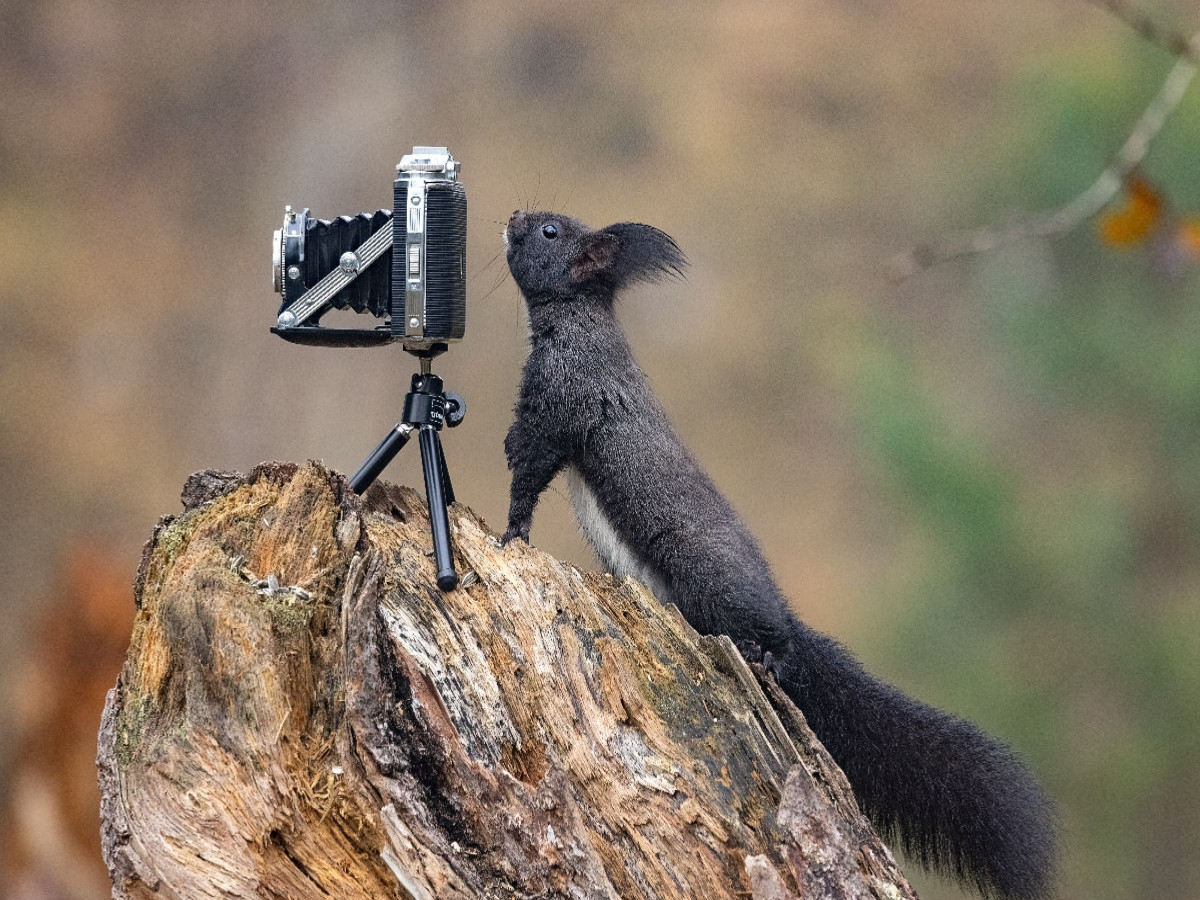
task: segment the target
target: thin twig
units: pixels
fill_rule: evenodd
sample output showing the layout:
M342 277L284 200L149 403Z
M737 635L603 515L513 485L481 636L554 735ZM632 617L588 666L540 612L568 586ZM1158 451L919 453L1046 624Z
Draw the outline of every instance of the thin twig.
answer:
M1200 63L1200 47L1194 41L1188 41L1185 35L1177 31L1163 27L1152 20L1150 16L1142 10L1124 0L1088 0L1093 4L1108 11L1127 25L1144 39L1161 47L1180 59L1189 58L1194 62Z
M946 236L935 242L916 246L888 261L888 275L894 281L901 281L921 271L954 258L986 252L1032 237L1057 237L1067 234L1105 207L1116 195L1127 177L1145 158L1152 142L1181 101L1200 67L1200 31L1189 40L1178 39L1148 22L1137 24L1145 17L1120 0L1091 0L1110 10L1145 37L1170 49L1175 46L1178 58L1159 91L1140 116L1121 149L1090 186L1064 205L1042 213L1010 226L987 226Z

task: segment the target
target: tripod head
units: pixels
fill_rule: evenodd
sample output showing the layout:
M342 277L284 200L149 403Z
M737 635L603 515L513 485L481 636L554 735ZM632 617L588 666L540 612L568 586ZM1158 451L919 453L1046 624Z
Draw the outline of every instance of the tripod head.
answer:
M465 400L458 394L451 392L444 392L442 378L427 372L413 375L409 394L405 395L402 422L416 426L429 426L439 430L443 425L452 428L462 423L466 413Z

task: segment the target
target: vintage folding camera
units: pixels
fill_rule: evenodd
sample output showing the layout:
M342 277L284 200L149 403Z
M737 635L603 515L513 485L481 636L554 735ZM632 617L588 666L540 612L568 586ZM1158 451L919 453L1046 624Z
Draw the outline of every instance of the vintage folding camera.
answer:
M414 434L419 439L439 588L452 591L459 581L452 557L447 507L455 501L439 433L443 427L455 427L464 420L467 405L460 395L444 390L442 379L431 372L432 359L464 336L466 309L466 192L459 179L460 165L444 147L417 147L397 165L393 209L323 220L286 206L283 225L273 236L273 289L283 297L273 332L293 343L326 346L372 346L397 342L420 360L420 372L412 376L410 391L405 395L402 420L390 431L348 482L352 490L362 495ZM345 328L320 324L323 314L345 308L383 320L372 328Z
M464 336L466 312L466 192L459 180L460 164L444 147L416 147L397 164L393 209L325 220L311 217L307 208L298 212L287 206L282 227L273 234L273 289L283 297L273 333L295 343L330 346L369 346L397 342L419 356L432 356ZM375 327L349 328L321 325L321 316L332 309L349 309L383 320Z

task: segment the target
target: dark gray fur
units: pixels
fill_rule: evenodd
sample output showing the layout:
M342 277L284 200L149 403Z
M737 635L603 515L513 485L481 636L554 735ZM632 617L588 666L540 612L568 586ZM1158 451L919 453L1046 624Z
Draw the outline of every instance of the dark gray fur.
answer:
M625 223L594 231L576 220L554 214L517 212L506 230L508 265L529 306L531 340L514 421L504 444L512 476L510 513L504 540L528 539L537 498L557 473L569 466L575 468L625 549L700 633L729 635L746 653L764 661L848 777L863 808L886 837L899 838L906 851L928 867L951 874L988 895L1031 900L1049 895L1056 853L1052 806L1019 758L1002 743L965 721L913 700L865 671L838 642L807 627L791 613L753 536L682 443L635 360L614 313L614 297L625 285L681 272L686 262L674 240L656 228ZM616 559L600 548L607 564Z

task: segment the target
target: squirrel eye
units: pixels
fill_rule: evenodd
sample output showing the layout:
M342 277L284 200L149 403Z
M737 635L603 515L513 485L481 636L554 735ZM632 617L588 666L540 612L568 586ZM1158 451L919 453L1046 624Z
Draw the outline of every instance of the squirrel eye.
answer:
M557 238L558 234L558 228L553 224L548 223L541 228L542 232L545 237L552 240Z

